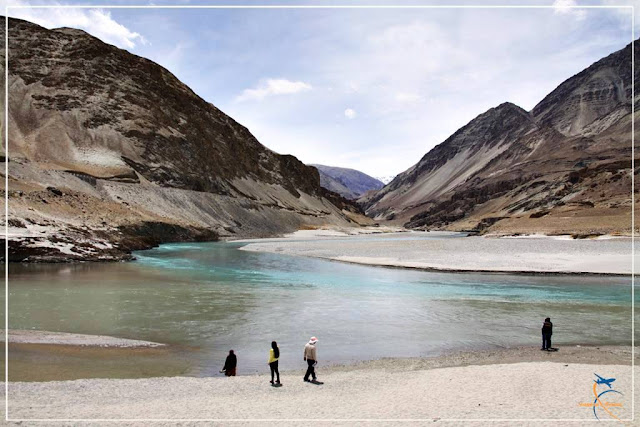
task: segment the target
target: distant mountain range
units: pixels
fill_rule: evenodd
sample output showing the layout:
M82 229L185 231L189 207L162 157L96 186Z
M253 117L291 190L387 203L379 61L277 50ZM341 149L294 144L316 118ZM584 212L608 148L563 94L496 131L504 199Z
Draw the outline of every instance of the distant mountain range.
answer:
M307 227L327 225L350 226L360 219L368 221L354 204L321 187L319 172L290 155L279 155L263 146L246 128L200 97L167 70L156 63L105 43L81 30L66 28L50 30L22 20L9 19L9 38L9 191L10 259L17 261L55 261L127 259L131 250L146 248L165 241L210 240L227 237L271 236Z
M316 167L320 174L320 185L326 189L339 194L348 199L357 199L369 191L382 189L384 183L362 172L352 169L328 166L316 164L309 165Z
M493 231L499 233L531 232L589 234L631 232L631 178L639 172L631 169L632 102L638 107L638 97L632 98L632 81L638 82L639 71L631 75L632 53L638 59L639 42L634 53L631 45L604 58L564 82L529 111L507 102L481 114L430 151L416 164L396 177L381 190L365 195L359 200L368 215L380 221L385 220L418 229L445 228L455 230Z
M380 181L385 185L392 181L395 177L397 175L388 175L386 176L381 176L375 177L376 179Z

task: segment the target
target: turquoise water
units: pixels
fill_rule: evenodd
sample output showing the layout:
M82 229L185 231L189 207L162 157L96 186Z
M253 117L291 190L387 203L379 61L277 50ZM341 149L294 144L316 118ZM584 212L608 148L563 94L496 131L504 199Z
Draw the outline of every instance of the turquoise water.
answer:
M320 364L342 363L386 357L430 356L449 351L507 347L521 345L539 345L542 320L550 316L554 323L554 346L577 344L631 344L631 281L627 277L531 276L492 274L437 273L363 266L282 255L240 251L241 243L165 244L156 249L136 253L138 260L130 263L65 265L12 265L9 286L10 328L33 329L116 336L162 342L186 349L190 362L189 375L204 376L217 375L230 348L238 353L240 374L265 371L270 341L277 340L282 350L281 369L303 368L302 347L311 335L317 335Z

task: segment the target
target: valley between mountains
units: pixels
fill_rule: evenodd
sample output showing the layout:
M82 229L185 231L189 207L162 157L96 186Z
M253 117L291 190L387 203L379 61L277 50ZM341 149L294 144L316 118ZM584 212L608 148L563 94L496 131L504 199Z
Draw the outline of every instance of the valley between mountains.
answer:
M625 236L631 234L632 184L631 152L632 106L638 104L631 91L632 81L638 81L638 72L631 76L632 45L604 58L564 82L528 112L508 101L479 115L386 184L354 169L304 164L294 156L278 154L264 146L242 125L196 94L161 65L105 43L81 30L66 28L49 30L23 20L9 19L9 89L8 156L2 160L8 162L9 260L24 262L107 261L132 259L131 252L169 242L272 237L302 229L380 227L457 231L494 235L531 234L570 234L577 238L608 234Z

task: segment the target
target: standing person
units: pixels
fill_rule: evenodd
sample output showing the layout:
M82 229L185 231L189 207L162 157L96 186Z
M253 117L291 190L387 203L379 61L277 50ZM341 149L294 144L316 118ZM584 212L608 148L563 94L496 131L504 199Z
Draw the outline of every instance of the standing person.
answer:
M234 350L230 350L228 355L225 361L225 364L223 368L220 372L224 372L226 376L230 377L231 376L236 376L237 358L235 354L234 355Z
M551 341L552 331L553 325L550 319L551 318L546 318L543 324L542 329L542 346L541 350L547 350L551 349Z
M278 363L280 351L277 345L276 341L272 341L271 346L272 347L269 352L269 357L268 364L270 368L271 374L271 379L270 383L273 385L275 384L280 385L280 380L279 376ZM274 384L274 373L276 376L276 381Z
M317 358L316 345L317 341L318 341L316 337L311 337L309 342L305 345L304 350L304 360L308 363L308 368L304 377L304 382L309 382L309 376L311 376L314 383L316 380L316 375L314 367L317 363Z

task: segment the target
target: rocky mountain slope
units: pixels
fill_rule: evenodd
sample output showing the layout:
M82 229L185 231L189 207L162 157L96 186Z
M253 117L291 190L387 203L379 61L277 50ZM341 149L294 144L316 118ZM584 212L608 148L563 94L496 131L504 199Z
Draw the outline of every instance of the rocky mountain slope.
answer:
M631 233L631 181L632 177L631 162L632 101L638 106L638 97L632 100L631 49L629 45L594 64L561 84L529 112L513 104L504 103L480 115L430 151L415 165L398 176L380 191L359 199L369 216L421 229L441 228L501 233L570 233L581 235L608 233ZM638 57L639 42L633 54ZM637 85L639 71L633 77Z
M308 226L329 224L348 225L362 217L354 205L321 187L318 171L289 155L280 155L261 145L246 128L197 95L167 70L153 62L107 44L79 30L66 28L48 30L26 21L11 19L9 23L9 186L10 260L53 261L79 259L127 259L129 250L144 248L164 241L209 240L228 237L269 236Z
M373 190L379 190L385 185L378 180L362 172L352 169L328 166L315 164L309 165L316 167L320 174L320 183L322 187L331 191L339 194L347 199L353 200L359 198L367 192Z

